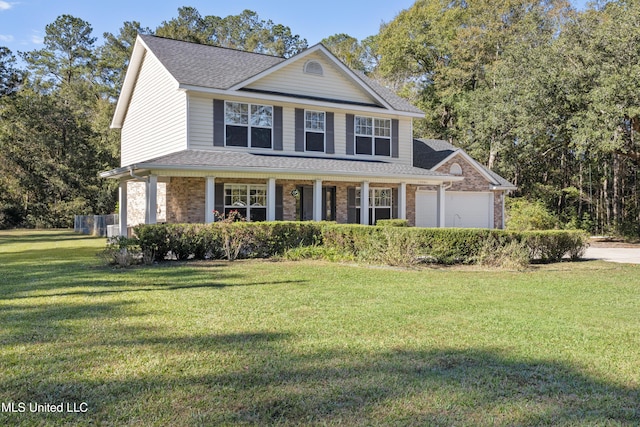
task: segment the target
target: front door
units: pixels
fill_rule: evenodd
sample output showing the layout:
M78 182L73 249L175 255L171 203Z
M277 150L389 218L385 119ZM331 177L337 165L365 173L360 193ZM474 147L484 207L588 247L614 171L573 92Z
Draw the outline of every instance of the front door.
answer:
M302 221L313 220L313 186L298 186L297 189L298 194L296 201L296 219ZM335 220L336 205L336 187L331 186L322 188L322 220L331 221Z

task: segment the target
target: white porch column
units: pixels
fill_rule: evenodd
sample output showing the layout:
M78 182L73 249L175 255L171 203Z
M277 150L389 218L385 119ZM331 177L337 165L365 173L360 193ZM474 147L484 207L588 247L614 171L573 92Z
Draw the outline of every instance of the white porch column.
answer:
M406 194L406 183L401 183L399 187L398 196L398 219L407 219L406 216L407 211L406 208L406 203L407 199Z
M494 219L495 213L495 192L491 192L490 194L489 201L489 229L494 229L495 227L495 217Z
M206 177L205 190L205 223L211 223L215 221L215 216L213 212L215 209L215 177Z
M365 225L369 225L369 181L365 181L361 183L360 202L360 223Z
M157 175L149 175L148 179L146 183L146 195L145 224L153 224L157 223Z
M313 190L313 221L322 221L322 180L318 179L314 181Z
M269 178L267 182L267 210L266 221L276 221L276 178Z
M119 232L120 236L127 236L127 181L120 181L119 186Z
M445 228L445 189L444 184L440 184L437 189L437 226L441 228Z
M505 197L507 193L506 192L502 192L501 195L501 229L505 229Z

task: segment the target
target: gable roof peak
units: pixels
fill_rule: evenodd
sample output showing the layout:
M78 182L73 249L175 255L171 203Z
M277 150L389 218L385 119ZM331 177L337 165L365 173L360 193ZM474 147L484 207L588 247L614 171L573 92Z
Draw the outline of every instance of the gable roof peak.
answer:
M195 42L196 41L189 41L154 35L146 34L137 34L146 43L151 40L163 40L169 42L185 44L200 46L217 49L221 49L243 53L253 55L258 55L265 56L273 58L286 59L282 56L274 55L266 53L258 52L254 52L241 49L224 46Z

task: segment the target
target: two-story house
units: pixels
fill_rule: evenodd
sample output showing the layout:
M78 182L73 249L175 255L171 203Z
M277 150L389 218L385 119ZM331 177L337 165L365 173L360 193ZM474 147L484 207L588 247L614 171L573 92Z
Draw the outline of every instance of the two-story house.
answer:
M120 181L119 209L121 233L139 222L213 222L215 210L227 213L234 209L250 220L329 220L345 223L375 224L378 219L402 218L417 226L443 226L503 227L504 193L514 187L476 162L464 152L442 141L412 139L412 119L423 117L423 112L361 73L349 69L320 43L289 59L143 35L137 38L111 127L121 129L121 167L100 175Z

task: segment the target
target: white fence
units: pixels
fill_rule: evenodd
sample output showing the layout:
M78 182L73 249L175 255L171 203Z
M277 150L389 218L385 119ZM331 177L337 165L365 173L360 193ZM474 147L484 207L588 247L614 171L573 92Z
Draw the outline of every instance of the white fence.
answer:
M116 214L112 214L108 215L74 215L74 231L85 234L91 234L97 236L106 236L110 237L119 233L119 216Z

